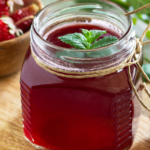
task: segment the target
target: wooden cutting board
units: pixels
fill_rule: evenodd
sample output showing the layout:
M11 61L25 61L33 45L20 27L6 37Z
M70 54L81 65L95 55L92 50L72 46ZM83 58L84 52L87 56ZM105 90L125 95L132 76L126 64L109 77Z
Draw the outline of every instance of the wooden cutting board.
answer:
M0 150L37 150L31 146L25 139L23 135L22 124L21 110L20 85L19 81L20 79L20 72L4 78L0 78ZM132 148L130 149L133 150L150 150L150 113L143 108L137 135ZM147 96L143 91L143 98L146 103L150 106L150 98L149 100ZM150 85L148 85L149 90L150 89Z

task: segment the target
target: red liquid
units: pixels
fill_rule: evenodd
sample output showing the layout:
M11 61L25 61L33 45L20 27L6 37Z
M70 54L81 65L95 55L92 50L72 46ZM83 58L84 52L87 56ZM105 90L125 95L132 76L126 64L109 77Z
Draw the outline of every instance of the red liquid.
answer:
M51 33L50 34L47 38L47 41L51 42L51 43L56 45L59 46L67 48L73 48L73 47L65 43L58 39L59 36L63 36L67 34L71 34L76 32L78 33L82 33L82 30L80 29L95 30L106 30L101 28L100 27L91 25L83 24L79 24L79 25L63 27L63 28L58 29ZM107 29L107 33L102 35L100 38L102 38L108 36L116 36L119 40L120 36L116 33L114 32L109 30L109 32Z
M21 80L21 88L24 131L26 137L34 144L56 150L122 150L129 149L132 144L132 129L134 124L132 124L133 116L133 111L132 90L129 84L128 77L127 68L113 74L105 76L86 79L70 79L59 77L44 70L35 63L29 49L22 69ZM89 29L101 29L97 27L83 25L85 26L75 26L70 28L58 30L48 36L49 41L60 46L69 47L57 39L58 36L62 36L64 34L72 33L81 31L80 28ZM131 68L133 77L136 77L136 67L132 66ZM108 30L106 35L115 35Z

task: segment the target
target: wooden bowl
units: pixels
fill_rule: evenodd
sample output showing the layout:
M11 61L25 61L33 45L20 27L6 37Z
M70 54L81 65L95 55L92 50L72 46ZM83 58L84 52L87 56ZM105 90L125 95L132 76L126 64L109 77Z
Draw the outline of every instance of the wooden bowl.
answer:
M0 42L0 77L6 76L16 72L21 69L23 62L25 54L29 46L30 42L30 31L27 32L19 37L6 41L2 42ZM40 0L24 0L24 6L22 7L25 7L33 3L37 4L41 10L43 7L42 1L41 3ZM18 5L14 5L14 11L20 8L22 8Z

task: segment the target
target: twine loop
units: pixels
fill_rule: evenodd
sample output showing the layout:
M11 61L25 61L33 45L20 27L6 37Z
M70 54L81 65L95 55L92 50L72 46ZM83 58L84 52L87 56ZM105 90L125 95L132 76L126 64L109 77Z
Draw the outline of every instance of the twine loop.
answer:
M137 54L141 53L142 45L139 38L136 38L136 54Z
M150 25L150 22L147 27L143 33L140 39L136 38L136 47L130 55L118 65L114 67L109 68L102 70L93 71L87 72L67 71L65 70L52 67L51 66L46 64L39 59L33 51L32 47L31 49L32 55L36 63L41 67L47 71L58 76L68 78L80 79L97 77L99 76L112 74L113 73L117 71L126 67L128 68L129 81L132 88L138 100L139 100L143 107L150 111L150 108L143 102L138 93L136 89L132 80L132 78L130 66L136 64L139 69L139 70L149 83L150 83L150 80L142 68L139 62L142 54L142 46L150 43L150 41L143 42L143 40L146 34L149 29ZM147 8L148 7L150 7L150 4L148 4L138 9L128 13L125 13L126 16L130 15ZM144 90L150 98L150 93L145 83L142 83L139 88L140 90ZM131 59L134 58L134 60ZM138 53L138 57L137 55Z

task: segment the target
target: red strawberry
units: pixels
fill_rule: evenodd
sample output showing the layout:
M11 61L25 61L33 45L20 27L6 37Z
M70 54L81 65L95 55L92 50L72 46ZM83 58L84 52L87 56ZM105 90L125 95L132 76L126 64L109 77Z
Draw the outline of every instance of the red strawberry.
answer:
M23 32L25 32L29 30L32 23L32 21L34 17L34 16L37 12L39 9L39 7L35 4L33 4L29 6L18 10L14 13L9 16L14 20L17 27L23 30Z
M7 1L9 0L0 0L0 5L7 5Z
M6 5L0 5L0 17L3 16L8 16L9 14L9 7Z
M12 12L13 11L13 7L14 3L15 3L19 5L23 5L23 0L0 0L0 17L3 16L9 16L9 12Z
M0 42L3 41L8 40L16 37L15 36L15 35L10 33L9 31L10 29L7 24L5 24L0 18Z
M7 4L7 0L0 0L0 17L3 16L8 16L9 14L9 8Z
M0 42L8 40L15 38L15 37L20 35L21 33L22 35L22 31L21 30L16 28L12 19L8 17L1 17L0 20Z

